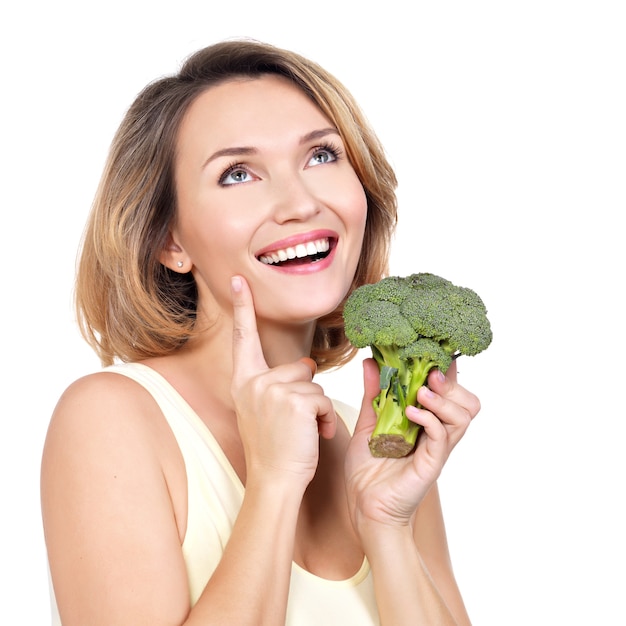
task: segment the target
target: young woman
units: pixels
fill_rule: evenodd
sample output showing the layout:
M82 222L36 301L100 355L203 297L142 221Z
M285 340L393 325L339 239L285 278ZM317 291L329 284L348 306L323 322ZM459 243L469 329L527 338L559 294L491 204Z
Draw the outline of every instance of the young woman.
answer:
M63 394L51 420L42 461L42 509L54 597L62 625L339 625L470 624L450 564L436 480L448 455L480 408L476 397L456 383L454 367L445 377L434 371L409 417L424 427L416 451L405 459L377 459L368 452L367 440L375 422L371 402L377 392L378 372L371 358L364 361L364 398L359 414L338 401L331 401L314 379L315 372L344 364L355 355L342 330L341 306L354 287L379 280L387 272L389 242L396 221L395 177L377 140L346 88L319 66L291 52L248 40L214 44L190 57L178 74L148 85L128 111L115 138L84 238L76 288L77 309L84 335L99 355L105 369L74 382Z

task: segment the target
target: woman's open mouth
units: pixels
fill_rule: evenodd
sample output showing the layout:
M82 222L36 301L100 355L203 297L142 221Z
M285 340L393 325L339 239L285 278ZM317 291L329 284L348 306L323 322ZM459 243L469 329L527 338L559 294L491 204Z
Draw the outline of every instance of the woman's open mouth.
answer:
M264 264L278 266L291 266L315 263L327 257L335 244L334 240L328 237L323 237L309 242L296 244L296 245L270 251L259 255L258 260Z

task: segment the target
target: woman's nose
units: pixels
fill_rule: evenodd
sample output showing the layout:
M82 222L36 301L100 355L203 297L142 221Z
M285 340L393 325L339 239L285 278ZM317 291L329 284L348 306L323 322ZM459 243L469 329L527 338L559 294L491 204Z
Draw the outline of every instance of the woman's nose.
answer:
M313 189L308 186L305 180L298 176L291 176L276 181L272 191L273 197L273 214L274 218L278 223L282 223L294 220L301 221L308 219L317 213L321 207L320 201Z

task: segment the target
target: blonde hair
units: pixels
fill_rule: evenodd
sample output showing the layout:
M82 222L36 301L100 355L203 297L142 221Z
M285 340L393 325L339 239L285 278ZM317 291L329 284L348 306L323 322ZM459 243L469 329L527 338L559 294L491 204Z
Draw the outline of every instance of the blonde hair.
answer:
M346 147L347 156L365 190L368 211L362 252L350 291L362 284L376 282L388 272L389 248L397 217L395 174L385 156L383 148L351 95L341 83L317 64L295 53L256 41L238 40L219 43L200 50L188 58L176 75L157 80L141 91L127 112L114 138L82 241L75 290L75 304L81 332L105 366L119 360L130 361L168 354L182 345L196 332L197 289L191 273L182 274L169 270L159 260L176 214L176 182L174 176L176 140L181 121L196 97L210 87L238 76L252 77L270 73L286 77L307 94L338 129ZM356 351L344 336L341 304L334 312L318 320L311 354L321 370L339 366L350 360Z

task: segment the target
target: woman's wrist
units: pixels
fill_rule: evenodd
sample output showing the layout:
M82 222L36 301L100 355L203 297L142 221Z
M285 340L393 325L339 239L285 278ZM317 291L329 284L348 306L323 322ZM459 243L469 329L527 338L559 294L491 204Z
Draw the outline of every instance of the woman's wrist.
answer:
M279 472L256 471L248 473L246 484L246 495L254 494L260 499L265 499L274 505L282 507L292 505L299 509L305 491L309 481L299 476L295 476L283 471Z
M450 625L455 623L451 614L424 563L414 540L411 524L382 524L378 522L363 523L361 536L365 553L372 570L381 624L397 626L412 625L416 623Z
M413 530L411 524L407 522L384 522L367 519L357 523L356 531L366 552L372 550L385 549L389 549L397 547L415 546L413 538Z

